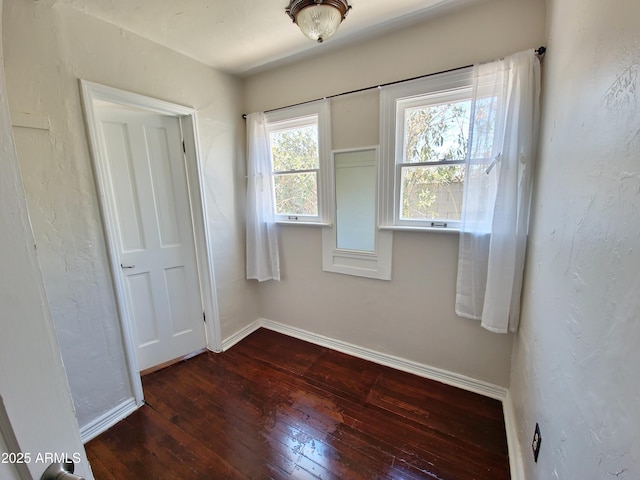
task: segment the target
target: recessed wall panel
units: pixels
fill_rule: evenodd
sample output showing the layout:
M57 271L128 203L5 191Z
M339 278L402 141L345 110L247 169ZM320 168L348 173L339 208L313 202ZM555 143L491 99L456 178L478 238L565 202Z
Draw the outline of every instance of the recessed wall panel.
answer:
M138 347L143 347L159 341L157 320L158 321L154 305L150 273L146 272L140 274L127 276L126 281L130 300L131 310L130 314L134 317L132 323L135 327Z
M175 188L172 172L171 155L167 130L161 127L145 126L145 133L150 170L152 175L153 193L158 223L161 247L173 246L181 244L179 221L176 207Z
M170 309L170 313L173 331L174 336L191 331L191 324L190 319L194 314L194 306L189 304L189 300L194 296L189 294L188 287L189 283L186 274L185 268L181 266L179 267L165 269L165 276L168 294Z
M141 221L140 209L136 184L135 172L133 166L127 124L103 121L101 125L106 153L108 157L109 172L113 191L119 227L118 231L123 252L131 252L145 249L144 232Z

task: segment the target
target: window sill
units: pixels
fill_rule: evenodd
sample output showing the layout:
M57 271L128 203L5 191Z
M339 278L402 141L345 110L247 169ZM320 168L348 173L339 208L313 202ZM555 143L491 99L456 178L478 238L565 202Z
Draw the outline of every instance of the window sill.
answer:
M298 226L321 227L329 227L333 226L332 224L328 223L314 222L292 221L277 221L275 222L277 225L294 226Z
M437 233L440 234L459 234L460 232L459 228L449 227L445 228L441 227L429 227L409 226L405 226L390 225L386 226L378 226L379 231L380 230L403 231L410 232Z

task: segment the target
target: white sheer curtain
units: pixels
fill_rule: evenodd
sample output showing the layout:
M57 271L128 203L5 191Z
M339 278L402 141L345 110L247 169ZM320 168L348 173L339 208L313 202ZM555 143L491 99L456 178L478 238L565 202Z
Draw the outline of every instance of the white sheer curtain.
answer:
M277 233L274 218L274 202L272 185L271 154L265 114L260 112L247 115L247 195L246 218L246 259L247 279L255 279L259 281L274 280L280 280L280 272Z
M474 92L462 221L459 256L456 299L456 313L460 316L480 320L483 327L493 332L504 333L517 330L519 323L520 301L529 218L533 169L536 150L539 118L540 68L534 50L527 50L488 64L476 65L474 69Z

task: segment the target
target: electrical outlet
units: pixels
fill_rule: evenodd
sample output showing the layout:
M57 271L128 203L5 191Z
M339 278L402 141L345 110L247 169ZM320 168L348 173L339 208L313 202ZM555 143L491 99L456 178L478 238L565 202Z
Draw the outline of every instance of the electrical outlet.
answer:
M532 448L534 457L534 461L537 462L540 450L541 442L541 437L540 428L538 423L536 423L535 430L532 443Z

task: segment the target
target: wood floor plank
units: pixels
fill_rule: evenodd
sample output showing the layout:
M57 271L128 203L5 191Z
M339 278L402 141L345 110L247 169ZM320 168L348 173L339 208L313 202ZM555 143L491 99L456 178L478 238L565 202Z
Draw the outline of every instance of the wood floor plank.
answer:
M191 478L197 479L202 478L215 478L215 475L222 475L226 478L240 479L245 478L214 451L177 426L152 408L145 408L140 411L144 415L133 415L127 418L130 423L139 428L143 428L146 434L155 439L157 451L169 453L177 460L172 469L179 469L177 477L182 479ZM206 458L208 462L202 462L201 458Z
M206 353L143 377L146 405L125 420L87 444L87 452L97 480L144 479L204 480L211 479L291 479L472 480L509 480L509 469L502 409L500 402L269 331L260 329L223 354Z
M384 387L378 384L370 390L367 401L371 404L403 417L411 421L447 434L453 437L462 439L500 451L506 452L506 444L503 433L505 427L498 422L479 415L475 415L467 410L457 408L452 404L403 391L394 388Z
M357 402L351 402L342 396L321 389L314 385L304 385L300 379L291 379L292 384L288 388L290 395L296 396L299 391L305 392L299 398L294 400L294 408L302 411L306 424L328 431L333 431L338 423L353 423L360 421L362 425L377 425L383 422L387 436L392 442L384 447L393 450L395 445L402 445L402 441L406 438L406 425L401 419L398 428L389 421L395 417L385 412L380 412L373 409L361 409ZM448 438L441 432L431 429L419 432L422 437L420 443L424 446L428 446L432 450L414 452L413 450L398 452L399 458L407 460L416 456L427 455L435 456L435 467L445 471L454 471L460 468L461 461L458 452L462 449L455 438ZM468 457L465 461L468 465L461 467L474 471L478 471L475 467L478 458L482 459L487 453L481 445L463 445L463 449ZM252 384L258 384L265 382L263 388L274 382L268 371L256 376L248 376ZM442 458L430 451L436 451L445 447L448 453ZM501 409L499 402L495 402L495 408ZM384 437L380 432L376 432L376 437ZM342 417L336 417L336 412L341 412ZM233 368L242 360L237 359ZM354 417L345 417L345 413ZM490 455L490 460L494 460L494 456ZM418 467L423 470L429 467ZM412 460L411 465L417 463ZM407 449L413 446L409 445Z
M381 373L381 366L370 362L335 351L325 351L317 360L303 375L306 380L315 384L330 392L353 399L357 402L365 402L368 394Z
M322 347L304 342L298 340L266 329L260 329L245 339L233 348L239 353L244 353L253 358L262 360L276 369L288 371L298 375L302 374L305 370L315 363L317 359L326 349Z
M160 393L148 392L150 404L160 413L170 418L173 423L215 452L236 468L239 472L249 478L264 478L264 466L255 462L254 457L261 449L260 440L243 433L242 426L237 424L237 417L231 417L233 421L228 421L223 412L213 410L211 403L203 396L191 398L190 394L173 389L174 382L164 384L159 382L162 389Z
M94 448L96 449L87 450L87 456L91 466L94 478L104 480L117 480L109 468L103 463L102 458L98 455L99 448Z

